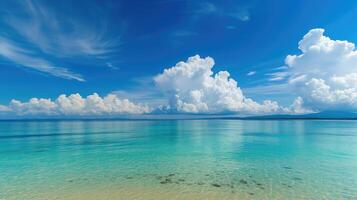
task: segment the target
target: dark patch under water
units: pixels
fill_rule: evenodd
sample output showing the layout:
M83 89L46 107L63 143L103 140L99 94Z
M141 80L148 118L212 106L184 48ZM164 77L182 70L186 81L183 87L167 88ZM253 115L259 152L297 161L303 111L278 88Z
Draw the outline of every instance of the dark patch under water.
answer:
M246 185L248 185L248 182L246 180L242 179L241 180L240 178L239 183Z
M248 175L248 178L240 178L240 179L236 177L231 179L230 182L226 183L222 182L224 180L219 180L217 182L217 177L213 174L204 174L205 177L207 177L205 181L201 181L191 182L183 177L177 173L169 173L165 175L155 174L145 174L141 175L137 174L138 178L143 177L152 177L157 180L158 180L160 184L175 184L179 185L183 184L188 186L195 185L201 186L205 185L209 185L215 188L225 188L229 189L232 193L236 193L239 187L234 187L240 184L245 186L250 187L254 186L261 190L265 190L264 184L255 180L252 175ZM135 176L130 175L124 176L124 178L129 180L135 178ZM298 181L302 181L302 179L298 177L291 177L292 180ZM282 185L288 188L292 188L294 187L286 183L282 183ZM255 192L248 192L249 195L255 195ZM285 169L290 170L290 167L284 167ZM73 182L74 180L69 179L68 182Z
M215 187L221 187L221 185L216 183L212 183L211 185Z

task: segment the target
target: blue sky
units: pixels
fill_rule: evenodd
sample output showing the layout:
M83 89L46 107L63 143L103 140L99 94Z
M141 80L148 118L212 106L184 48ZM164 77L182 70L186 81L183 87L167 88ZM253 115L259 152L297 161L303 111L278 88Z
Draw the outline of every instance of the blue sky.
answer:
M296 74L288 78L280 76L287 72L279 73L287 64L285 59L289 55L297 55L301 54L298 44L309 31L316 28L324 28L324 35L334 40L345 40L353 43L357 43L357 28L354 23L357 18L357 1L285 1L281 0L259 1L196 1L174 0L128 1L1 1L0 12L0 104L7 107L12 99L25 102L34 97L54 100L61 94L68 95L78 93L83 97L96 93L102 96L114 94L121 98L127 98L135 104L147 104L153 111L166 106L173 101L167 89L160 87L160 83L154 78L180 61L185 61L190 57L198 54L202 59L208 56L214 59L213 73L226 70L244 93L244 98L249 98L260 104L266 99L276 101L279 105L287 107L300 96L309 103L309 110L321 110L329 106L314 106L320 103L309 99L312 93L305 96L286 85ZM241 111L239 106L233 109L229 106L222 109L213 109L212 112ZM355 110L355 102L339 104L340 100L336 100L336 109L347 104ZM208 106L207 113L210 113L210 100L202 101ZM176 99L173 107L177 110L180 99ZM355 74L353 69L342 75ZM190 103L186 96L181 102ZM330 75L338 75L337 71L332 71ZM209 96L206 92L203 96ZM183 96L187 94L177 94Z

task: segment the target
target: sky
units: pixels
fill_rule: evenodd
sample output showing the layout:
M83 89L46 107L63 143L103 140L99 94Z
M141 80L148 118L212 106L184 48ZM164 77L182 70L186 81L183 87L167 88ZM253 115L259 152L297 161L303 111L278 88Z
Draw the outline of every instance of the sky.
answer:
M1 0L0 7L0 118L43 116L91 116L196 114L268 115L273 114L303 114L328 110L357 111L357 52L355 48L357 41L357 2L353 0L339 1L270 0L236 1L179 0L123 1L24 1Z

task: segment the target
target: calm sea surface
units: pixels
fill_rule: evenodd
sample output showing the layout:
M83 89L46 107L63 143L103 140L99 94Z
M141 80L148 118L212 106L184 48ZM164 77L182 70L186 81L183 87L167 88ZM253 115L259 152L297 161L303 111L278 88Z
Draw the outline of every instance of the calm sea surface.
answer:
M0 200L72 200L163 199L335 199L357 199L357 121L319 121L289 120L277 121L203 120L183 120L161 121L150 121L0 121Z

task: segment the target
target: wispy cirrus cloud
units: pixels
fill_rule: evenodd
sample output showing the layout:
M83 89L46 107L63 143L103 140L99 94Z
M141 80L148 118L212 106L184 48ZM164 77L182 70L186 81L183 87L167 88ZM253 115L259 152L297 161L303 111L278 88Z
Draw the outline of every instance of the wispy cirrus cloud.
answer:
M250 19L250 13L247 8L238 8L234 11L230 12L232 13L227 14L231 17L244 22L245 21L249 21Z
M22 15L9 14L5 18L7 23L28 41L40 48L43 52L53 54L59 56L84 55L102 55L111 52L118 43L120 38L108 39L105 36L107 27L105 23L100 24L99 27L96 23L91 24L82 20L77 20L71 16L67 16L57 12L55 10L45 6L37 1L22 1L19 6L22 12Z
M65 68L56 66L50 62L46 60L39 58L31 51L20 47L11 42L6 39L0 37L0 55L10 60L19 65L29 68L58 77L66 79L71 79L79 81L85 81L81 75L73 72Z
M218 8L216 5L210 2L201 2L198 7L195 11L195 13L200 14L209 14L218 12L219 9Z
M270 76L269 81L279 81L283 80L289 75L288 72L282 71L278 71L280 72L267 73L266 75Z
M246 74L248 76L252 76L256 74L256 71L251 71Z
M114 65L114 64L110 62L106 62L106 66L109 68L114 69L112 70L117 70L120 68Z
M70 70L66 68L57 66L58 64L54 63L52 58L63 59L72 59L80 57L88 57L97 59L105 65L108 61L108 54L113 53L119 44L119 37L112 38L107 35L107 24L101 20L97 23L85 21L67 13L58 12L58 10L48 6L43 2L27 0L14 3L14 8L4 6L1 10L0 21L5 29L0 35L0 41L3 45L0 55L17 64L37 70L58 77L80 81L84 81L84 78L78 73L74 73Z
M205 15L212 14L216 15L230 18L245 22L245 21L249 21L251 17L251 15L247 6L234 6L232 7L220 6L211 2L200 2L197 7L197 8L194 13L198 15Z
M251 16L248 6L244 6L238 5L228 6L225 4L215 2L215 3L207 1L191 1L190 4L191 8L188 13L191 20L189 23L189 27L184 27L180 29L174 31L169 35L175 38L179 38L198 36L200 35L200 32L196 30L196 27L199 22L207 17L213 17L222 19L229 20L229 24L225 25L225 29L229 30L233 30L237 29L236 22L246 22L250 20Z
M187 30L177 30L173 32L172 35L174 37L184 37L193 36L197 36L198 34L198 33L193 31Z

